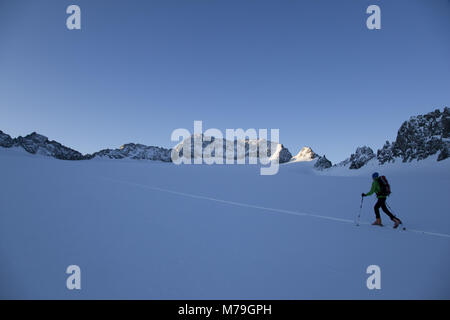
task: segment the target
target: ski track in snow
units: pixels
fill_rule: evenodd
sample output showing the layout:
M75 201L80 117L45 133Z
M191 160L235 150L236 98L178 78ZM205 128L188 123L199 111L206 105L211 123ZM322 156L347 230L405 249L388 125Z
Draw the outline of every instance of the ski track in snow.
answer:
M156 191L197 199L211 201L231 205L274 212L298 216L305 216L328 220L338 222L350 224L355 224L355 220L346 219L314 214L276 208L267 207L232 201L222 199L199 195L176 191L132 182L121 180L108 178L104 177L100 177L101 179L106 180L113 182L125 184L132 186L139 187ZM407 232L445 238L450 238L450 234L441 233L433 232L411 229L407 228L406 230L402 230L394 231L399 232ZM368 223L358 223L361 225L371 225Z

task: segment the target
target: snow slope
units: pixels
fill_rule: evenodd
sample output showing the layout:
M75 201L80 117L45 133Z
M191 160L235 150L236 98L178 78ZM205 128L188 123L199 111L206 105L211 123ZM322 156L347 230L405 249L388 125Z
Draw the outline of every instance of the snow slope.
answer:
M1 182L0 188L0 298L23 298L100 299L115 298L158 299L309 299L350 298L367 299L450 298L450 201L448 195L450 180L450 160L405 164L397 163L380 167L368 165L358 171L334 168L321 172L311 169L315 161L282 164L278 175L261 177L258 166L244 165L219 166L193 165L177 166L173 164L153 161L96 159L88 161L64 161L0 147ZM413 231L395 231L388 227L354 226L353 221L359 209L360 193L369 191L372 168L388 176L394 192L388 202ZM66 267L73 264L80 265L82 274L82 290L66 290ZM366 268L373 264L381 266L381 290L368 290L366 286ZM368 223L374 219L372 208L375 201L374 197L365 199L361 221ZM390 221L383 215L383 222L390 226Z

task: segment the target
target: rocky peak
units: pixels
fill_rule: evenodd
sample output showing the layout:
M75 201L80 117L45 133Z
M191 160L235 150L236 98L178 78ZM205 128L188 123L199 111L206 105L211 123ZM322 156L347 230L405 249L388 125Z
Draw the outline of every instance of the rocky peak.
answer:
M366 164L375 157L375 155L373 151L370 147L366 146L361 146L363 147L358 147L355 152L350 157L338 164L338 166L348 166L350 170L351 169L358 169L365 165Z
M166 162L171 162L170 152L172 150L153 146L148 146L141 144L130 143L122 145L119 149L105 149L88 156L90 158L99 158L120 159L129 158L127 159L144 160L156 160Z
M450 143L450 109L446 106L442 112L438 109L429 113L412 117L403 123L398 131L396 140L392 143L386 142L382 149L378 150L377 155L380 164L388 162L394 162L397 157L404 162L408 162L414 160L422 160L439 152L438 161L448 158Z
M32 133L24 137L26 138L23 139L30 141L40 144L44 144L44 143L48 142L48 138L46 136L39 134L35 132Z
M53 157L58 159L67 160L81 160L86 158L82 154L59 143L55 141L49 141L48 138L35 132L32 133L24 137L20 136L14 139L0 131L0 146L8 148L13 147L20 147L30 153L35 154L39 154Z
M0 146L8 148L13 146L14 142L12 138L7 134L3 133L0 129Z
M302 148L297 155L291 158L291 161L299 161L297 162L306 161L312 161L312 160L317 158L319 156L309 147L306 146Z
M319 156L315 164L314 163L314 168L318 170L322 170L327 169L331 167L332 167L332 165L331 161L328 160L325 155L323 156Z

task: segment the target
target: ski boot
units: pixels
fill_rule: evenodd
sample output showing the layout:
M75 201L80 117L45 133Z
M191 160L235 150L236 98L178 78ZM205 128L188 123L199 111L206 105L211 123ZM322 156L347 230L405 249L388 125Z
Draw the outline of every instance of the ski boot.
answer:
M393 221L394 221L394 225L393 227L394 229L398 228L398 226L402 224L402 221L400 219L396 218L394 218Z
M377 226L383 226L383 225L380 218L378 218L375 220L376 221L372 223L372 225Z

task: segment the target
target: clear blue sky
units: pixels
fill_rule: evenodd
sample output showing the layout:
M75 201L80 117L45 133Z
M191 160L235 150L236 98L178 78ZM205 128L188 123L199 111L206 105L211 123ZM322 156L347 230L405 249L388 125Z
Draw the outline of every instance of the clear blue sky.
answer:
M193 120L203 120L205 128L280 128L280 141L294 154L306 144L335 162L348 157L360 144L378 148L388 139L393 140L401 123L412 115L427 112L450 104L450 2L446 0L219 0L106 1L102 0L0 0L0 129L13 136L23 135L36 131L84 153L132 142L171 147L171 130L182 127L192 130ZM366 28L366 7L377 3L382 9L382 30L372 32ZM66 7L71 4L80 5L82 12L82 31L66 30Z

